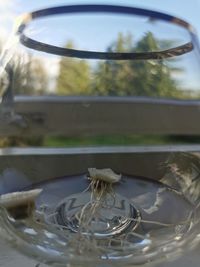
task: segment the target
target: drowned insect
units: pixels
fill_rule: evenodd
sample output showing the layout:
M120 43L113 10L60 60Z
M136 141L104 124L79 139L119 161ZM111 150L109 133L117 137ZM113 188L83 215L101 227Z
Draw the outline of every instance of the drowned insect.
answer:
M35 210L35 200L38 195L42 192L42 189L36 189L32 190L19 192L10 193L1 195L0 198L0 206L4 207L7 211L11 217L12 217L16 220L25 219L31 216Z

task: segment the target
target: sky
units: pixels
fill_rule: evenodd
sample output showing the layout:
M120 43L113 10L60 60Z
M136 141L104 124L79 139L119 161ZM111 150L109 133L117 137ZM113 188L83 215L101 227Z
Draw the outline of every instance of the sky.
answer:
M184 19L193 24L200 37L200 20L199 16L200 6L200 0L194 0L190 1L186 0L166 0L168 1L160 0L0 0L0 39L6 40L12 30L12 28L14 21L18 15L39 9L53 6L90 3L113 4L141 7L165 12ZM77 41L83 42L80 45L89 44L95 44L97 50L101 50L100 46L103 40L109 40L110 34L116 35L116 31L123 28L123 23L116 26L115 21L113 21L113 28L109 20L110 30L106 24L107 21L98 23L98 20L94 25L91 20L88 22L89 26L88 28L91 32L91 40L89 39L89 35L85 34L85 24L78 22L76 25L76 21L69 21L68 26L68 32L69 36L67 36L70 40L70 29L72 38L76 36ZM49 27L48 32L46 26L46 33L49 33L50 41L55 45L60 45L62 42L66 44L65 36L66 32L65 28L55 24L56 21L54 16L52 22L55 25L48 25ZM38 24L35 31L41 39L40 41L50 42L47 38L42 30L45 25L43 21L43 25ZM137 32L137 28L130 30L132 26L130 22L129 29L127 26L127 32L133 32L134 36L138 34L138 38L143 34ZM168 31L164 28L161 28L159 35L162 32L166 33ZM97 29L96 42L92 37ZM107 29L106 31L98 30L97 27L99 27ZM170 30L171 36L174 32ZM82 48L86 50L86 47ZM89 48L95 50L91 47ZM104 37L100 35L104 35Z
M52 6L72 4L97 3L104 3L124 5L152 8L155 10L158 10L169 13L187 20L195 26L200 36L200 20L199 16L200 8L200 0L190 0L192 1L184 0L166 0L168 1L160 0L102 0L42 0L0 0L0 32L1 36L5 36L7 31L8 33L11 29L11 26L15 18L19 15L23 13L32 11L38 9Z

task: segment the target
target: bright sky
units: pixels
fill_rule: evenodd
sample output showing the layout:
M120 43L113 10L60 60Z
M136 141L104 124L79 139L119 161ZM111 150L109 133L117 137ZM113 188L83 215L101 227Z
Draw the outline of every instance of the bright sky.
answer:
M151 8L172 14L176 16L182 17L182 18L187 20L194 25L197 29L200 36L200 20L199 16L200 10L200 0L190 0L192 1L184 0L124 0L79 0L56 0L52 1L48 0L0 0L0 32L1 36L6 34L4 33L9 29L14 18L18 15L22 13L46 7L68 4L98 3L126 5L133 6L137 6Z
M14 19L20 14L47 7L63 5L90 3L114 4L134 6L147 8L164 12L180 17L188 21L196 27L200 37L200 24L199 22L200 0L194 0L190 1L186 0L166 0L168 1L160 0L56 0L52 1L46 0L0 0L0 39L4 39L11 31ZM103 39L107 41L110 33L116 36L116 31L120 32L124 24L119 25L115 25L113 20L113 28L109 20L110 29L107 29L106 21L104 22L100 22L101 26L108 30L106 31L102 31L103 37L100 35L100 31L95 28L99 27L98 22L92 24L91 21L88 28L91 32L91 36L93 36L96 29L99 35L95 37L97 38L96 43L100 46L95 48L99 51ZM42 36L42 29L45 25L40 25L36 28L41 32L40 36L44 38L42 41L50 42L48 40L44 40L49 33L51 40L58 43L52 43L55 45L59 45L66 42L65 38L66 32L66 28L61 29L60 25L52 27L46 26L46 36ZM88 35L86 35L84 29L85 25L77 21L71 23L71 20L68 24L67 34L69 34L68 38L70 39L70 29L74 36L81 42L91 44L95 42L94 38L90 40ZM127 27L127 32L132 32L135 38L137 34L138 29L133 29L133 23L128 24L131 30ZM165 28L161 28L159 34L162 32L166 33ZM172 40L174 38L172 30L170 30ZM94 47L86 47L92 49ZM142 33L138 36L141 37ZM146 29L147 32L150 29ZM53 33L52 37L51 29ZM49 28L49 32L47 30ZM143 32L145 32L144 28Z

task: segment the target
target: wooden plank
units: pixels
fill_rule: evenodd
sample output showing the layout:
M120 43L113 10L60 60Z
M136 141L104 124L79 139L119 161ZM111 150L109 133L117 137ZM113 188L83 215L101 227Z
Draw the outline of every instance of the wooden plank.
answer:
M17 113L22 115L28 127L21 127L17 123L4 118L1 113L0 126L0 136L17 135L55 135L78 136L89 136L109 134L158 134L162 135L167 134L183 134L188 135L192 134L196 135L200 134L200 125L199 121L200 115L200 101L158 100L160 99L125 97L50 97L17 97L15 100L15 109Z

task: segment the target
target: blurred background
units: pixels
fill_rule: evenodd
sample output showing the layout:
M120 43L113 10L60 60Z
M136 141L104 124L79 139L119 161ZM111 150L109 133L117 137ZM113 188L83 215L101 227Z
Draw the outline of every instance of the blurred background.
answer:
M186 56L160 62L150 61L121 62L117 61L102 62L59 57L43 53L39 53L30 49L25 56L20 51L16 53L18 57L15 67L14 86L14 92L16 96L24 95L35 96L86 96L143 97L185 100L200 100L200 88L199 61ZM57 46L77 49L116 52L145 52L165 50L180 45L189 41L189 35L186 31L159 21L153 21L136 18L121 18L107 17L89 16L80 15L75 18L71 16L56 16L52 19L39 19L26 28L26 34L30 37L43 42ZM186 143L199 143L200 136L182 136L138 135L132 134L125 136L121 135L115 136L111 135L90 137L58 136L28 137L5 136L0 139L0 146L36 146L57 147L107 145L140 145ZM43 0L38 1L32 0L0 0L0 49L3 49L11 33L16 19L19 15L39 9L54 6L76 4L90 4L95 2L90 0L85 1ZM182 18L192 24L200 36L199 10L200 6L199 1L173 0L164 1L158 0L115 0L99 1L94 4L110 4L140 7L159 11ZM6 81L1 78L1 91L6 85Z

